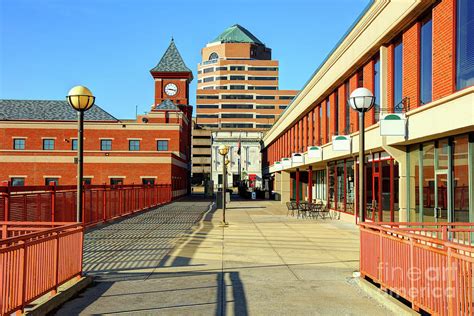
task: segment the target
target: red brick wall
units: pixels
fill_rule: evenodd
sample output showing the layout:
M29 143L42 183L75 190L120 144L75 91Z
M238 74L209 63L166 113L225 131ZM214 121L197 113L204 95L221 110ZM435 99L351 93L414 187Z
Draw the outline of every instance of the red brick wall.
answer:
M404 97L409 97L410 101L410 109L419 106L419 101L420 97L419 93L420 87L420 45L419 41L420 27L420 22L415 23L403 33L403 85L402 89Z
M322 136L320 132L320 131L323 132L323 129L321 128L320 127L322 123L322 118L320 114L320 111L322 104L320 104L315 108L316 114L316 118L315 131L316 139L315 143L319 146L322 145Z
M303 120L302 125L303 133L303 137L302 152L305 152L307 148L308 144L308 114L307 114L301 119Z
M351 123L350 131L351 133L357 131L359 127L358 112L351 109L350 110L350 125ZM350 78L349 85L350 89L349 96L352 91L353 91L358 87L357 82L357 73Z
M346 104L347 100L346 99L345 85L343 84L337 89L337 93L339 94L339 109L338 113L339 117L339 128L340 134L344 134L346 129L345 118L346 113L347 109Z
M330 105L330 111L329 130L329 137L328 141L332 141L332 136L336 135L335 127L336 125L336 120L338 119L336 116L336 107L338 106L336 103L335 93L331 93L329 97Z
M394 45L390 44L387 49L387 112L389 113L393 113L394 109L394 104L393 100L394 96L394 76L393 78L394 71Z
M374 92L374 62L375 61L371 60L363 67L363 83L364 87L368 89L373 92ZM375 111L373 107L370 111L365 114L365 118L364 122L366 128L367 127L374 124L375 122Z
M432 12L433 22L433 101L453 93L455 90L455 0L443 0L434 7Z
M180 152L181 143L189 144L189 137L179 130L163 130L163 125L157 125L152 129L147 128L154 125L148 124L146 129L137 129L126 123L86 124L84 134L85 163L84 176L93 176L92 183L97 184L110 183L108 176L126 176L124 184L141 183L140 176L157 176L157 183L171 183L171 177L170 173L171 163L135 163L139 159L148 157L157 158L164 157L169 160L172 156L176 160L186 164L190 156L181 151L187 158L176 157L172 152ZM18 127L10 128L0 128L0 159L4 157L0 165L0 181L7 181L11 175L27 176L26 185L44 185L44 176L61 176L59 183L65 185L76 184L76 166L73 162L77 152L72 150L72 139L77 138L76 123L56 122L50 122L47 129L44 124L33 126L36 128L26 128L24 123L18 123ZM13 150L13 137L26 137L25 150ZM100 151L100 138L112 139L112 151ZM158 152L156 139L168 139L169 152ZM43 143L42 138L50 138L55 139L55 150L42 150ZM140 139L140 151L129 151L129 138ZM96 157L107 162L87 163L88 157ZM8 156L18 157L19 162L5 162ZM41 162L39 157L51 157L51 163ZM111 129L106 127L119 126L119 129ZM32 123L27 123L26 127L32 127ZM134 163L128 163L131 157Z
M309 112L308 125L308 146L310 146L314 145L314 109L313 109Z
M327 132L329 128L327 117L327 104L326 100L321 103L322 109L322 133L321 138L322 136L322 144L324 144L328 142L327 136Z

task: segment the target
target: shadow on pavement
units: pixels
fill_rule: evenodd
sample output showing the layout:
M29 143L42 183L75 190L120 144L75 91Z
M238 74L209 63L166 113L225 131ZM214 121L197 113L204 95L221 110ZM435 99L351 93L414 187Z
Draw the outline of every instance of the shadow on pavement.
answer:
M217 315L227 315L227 303L231 303L235 315L247 315L247 302L243 285L238 272L223 272L222 269L210 270L203 265L203 269L199 271L183 271L169 272L159 271L163 268L196 266L191 263L194 254L211 230L215 228L212 221L216 211L212 202L204 197L192 196L146 212L88 230L84 242L84 272L95 277L94 286L87 289L80 296L64 305L60 310L56 311L57 315L76 315L82 313L92 314L115 313L155 313L171 311L187 314L188 309L194 310L204 308L211 310ZM186 252L181 255L182 249L172 256L171 253L180 246L185 246Z

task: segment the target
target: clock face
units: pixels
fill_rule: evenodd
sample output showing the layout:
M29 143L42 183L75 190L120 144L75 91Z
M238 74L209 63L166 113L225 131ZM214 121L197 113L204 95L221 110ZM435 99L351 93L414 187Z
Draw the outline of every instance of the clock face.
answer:
M165 92L168 96L172 96L176 95L178 91L178 87L173 83L170 83L166 85L164 90Z

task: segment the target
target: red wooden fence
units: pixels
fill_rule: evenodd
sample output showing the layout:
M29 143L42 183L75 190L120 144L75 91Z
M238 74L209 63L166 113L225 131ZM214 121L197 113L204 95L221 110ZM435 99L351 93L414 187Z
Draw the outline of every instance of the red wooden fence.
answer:
M474 251L472 244L472 237L474 233L474 223L360 223L360 270L363 277L368 277L380 285L382 289L387 289L409 301L415 310L421 309L435 315L474 315L473 285Z
M59 222L76 222L76 186L24 186L22 187L0 187L0 221ZM160 185L122 185L118 186L96 185L85 186L83 197L83 221L86 226L91 225L167 203L172 200L171 185L164 184Z
M83 226L78 223L49 223L27 222L0 222L2 237L0 241L0 315L6 315L23 310L26 305L49 292L55 293L60 285L76 277L80 276L82 272Z

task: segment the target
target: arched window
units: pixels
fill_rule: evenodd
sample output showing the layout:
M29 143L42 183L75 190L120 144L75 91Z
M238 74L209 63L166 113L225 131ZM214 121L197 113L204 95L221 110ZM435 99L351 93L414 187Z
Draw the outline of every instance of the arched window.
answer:
M219 58L218 54L214 52L210 54L209 59L210 60L214 60Z

